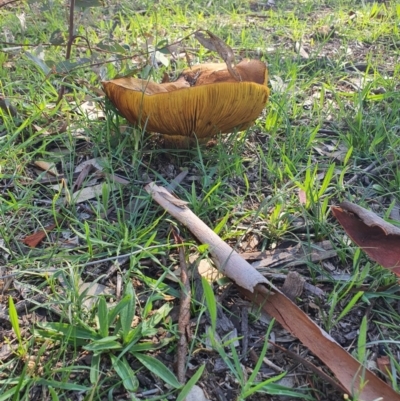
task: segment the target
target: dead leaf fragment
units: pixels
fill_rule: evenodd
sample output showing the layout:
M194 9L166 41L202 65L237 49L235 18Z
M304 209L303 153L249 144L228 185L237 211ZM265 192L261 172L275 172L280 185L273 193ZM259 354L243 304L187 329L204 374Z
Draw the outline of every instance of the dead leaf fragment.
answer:
M389 356L385 355L386 356L379 357L377 358L376 363L378 368L383 374L388 375L389 373L389 376L391 371L390 366L390 360Z
M34 165L40 169L44 171L45 171L51 175L56 177L59 175L54 163L50 162L48 162L41 160L39 160L34 162Z
M281 290L287 297L293 301L302 294L304 287L305 279L298 273L294 271L290 271L287 276L281 289Z
M347 201L337 206L332 207L332 212L352 240L372 259L380 264L384 267L393 271L396 275L400 276L400 229L384 220L371 211Z
M196 38L203 46L212 51L216 51L221 57L225 61L227 68L229 72L236 80L241 81L240 75L235 68L235 56L232 48L228 45L221 39L208 30L204 31L209 35L208 39L200 30L195 33Z
M37 231L33 234L29 235L22 240L23 243L28 246L32 248L34 248L38 246L46 237L48 232L49 232L55 228L57 226L54 224L52 224L47 226L42 230Z

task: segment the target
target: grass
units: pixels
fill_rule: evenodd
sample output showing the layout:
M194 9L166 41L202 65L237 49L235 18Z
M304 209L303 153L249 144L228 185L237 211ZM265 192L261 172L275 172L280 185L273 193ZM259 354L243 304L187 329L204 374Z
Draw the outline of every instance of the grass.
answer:
M293 396L295 388L282 389L280 376L243 355L227 340L208 349L203 321L208 302L193 298L192 317L197 326L188 359L188 387L182 387L172 373L177 343L177 326L169 311L178 303L180 287L169 280L169 274L179 262L169 228L176 223L153 204L142 188L150 179L165 185L186 168L189 176L175 191L201 219L239 251L270 250L290 241L307 244L329 239L338 253L328 266L321 262L309 262L297 270L311 283L321 285L327 296L321 300L305 295L298 302L329 333L364 362L372 353L390 356L391 384L398 389L398 287L393 275L368 259L345 235L331 216L329 206L346 199L372 209L399 225L389 212L400 203L399 70L398 66L400 6L393 1L378 3L332 0L316 4L312 1L292 2L281 1L269 10L257 2L223 0L204 2L106 2L100 7L75 9L76 38L70 60L64 59L68 25L64 2L15 2L0 9L0 92L16 115L3 106L0 110L0 281L3 286L1 304L10 320L0 316L4 330L0 340L6 346L0 367L0 400L60 399L182 399L196 380L213 400L218 398L217 382L227 400L262 397L261 392ZM146 133L127 125L97 91L101 80L130 73L159 80L167 69L176 77L186 63L184 56L167 68L160 62L152 69L149 52L174 42L194 63L218 59L190 37L180 41L198 28L208 29L226 41L239 56L257 57L268 62L272 93L266 111L248 131L218 138L214 147L193 149L186 151L161 149ZM317 400L324 390L320 378L300 376L298 397ZM272 349L259 347L267 330L278 330L255 322L252 331L261 342L250 344L258 355L273 358ZM101 166L76 187L78 165L95 157ZM51 224L57 225L36 248L27 247L21 240ZM240 320L240 311L235 311L237 296L232 290L221 305ZM203 250L182 227L187 255ZM217 358L229 359L227 376L212 372ZM76 193L99 184L98 194L83 202ZM100 293L89 303L85 283ZM16 306L29 299L30 314ZM66 85L63 101L57 104L60 85ZM213 283L216 293L227 291ZM289 271L285 267L274 270L279 274ZM303 228L293 225L300 220ZM342 281L337 274L347 274Z

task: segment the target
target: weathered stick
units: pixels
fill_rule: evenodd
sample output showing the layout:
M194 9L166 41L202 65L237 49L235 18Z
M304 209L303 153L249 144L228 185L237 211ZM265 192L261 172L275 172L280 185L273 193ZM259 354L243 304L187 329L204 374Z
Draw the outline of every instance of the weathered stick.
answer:
M161 205L164 209L188 228L197 239L201 242L209 245L209 250L218 268L228 277L241 287L253 293L254 287L258 284L271 284L262 275L249 264L235 251L227 244L193 213L190 209L186 207L187 203L171 195L165 188L157 186L153 183L146 185L145 190L150 193L154 200Z
M187 203L173 196L165 189L151 182L145 188L152 198L181 223L188 228L199 241L209 245L209 250L215 262L221 271L238 285L241 293L263 309L277 320L281 325L295 336L319 358L323 361L334 374L349 394L357 397L361 401L400 401L400 395L384 382L363 366L345 350L327 333L316 324L278 289L274 286L217 235L186 206Z

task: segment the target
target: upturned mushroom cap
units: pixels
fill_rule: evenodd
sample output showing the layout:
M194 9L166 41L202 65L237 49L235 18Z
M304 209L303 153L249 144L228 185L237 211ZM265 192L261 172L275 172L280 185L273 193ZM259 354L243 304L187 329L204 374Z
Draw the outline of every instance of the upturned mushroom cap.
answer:
M235 129L242 130L250 127L264 108L269 96L269 91L266 85L267 81L267 69L264 63L258 60L244 60L235 67L241 78L240 82L231 76L225 64L203 64L184 71L177 81L170 83L159 84L149 81L132 78L122 78L101 82L106 94L123 116L130 122L152 132L163 134L166 144L178 147L185 147L195 144L196 140L200 142L205 142L219 132L226 133L231 132Z

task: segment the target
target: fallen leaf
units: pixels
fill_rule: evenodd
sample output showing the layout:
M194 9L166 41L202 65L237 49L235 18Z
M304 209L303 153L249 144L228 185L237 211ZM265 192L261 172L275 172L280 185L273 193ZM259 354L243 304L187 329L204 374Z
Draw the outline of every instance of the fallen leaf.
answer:
M305 280L299 273L294 271L290 271L287 275L281 290L287 297L293 301L298 297L300 297L302 293L304 288Z
M39 160L34 162L34 165L44 171L56 177L58 176L58 172L56 168L54 163L50 162L48 162L41 160Z
M379 400L386 401L400 401L400 395L370 371L364 367L344 349L327 333L315 323L300 309L278 290L273 288L273 293L261 285L258 285L253 294L252 292L239 288L240 292L259 306L267 313L274 317L284 328L295 336L331 370L348 393L354 395L357 399L365 401Z
M90 187L87 187L73 193L72 198L75 203L81 203L88 200L98 197L99 197L103 194L104 186L107 187L108 192L109 191L114 191L118 189L118 185L112 184L110 185L106 183L102 183L102 184L95 185Z
M221 39L208 30L204 31L209 35L208 39L201 31L197 31L195 34L196 39L205 47L210 50L217 52L225 62L229 72L233 77L239 81L241 81L240 75L235 68L235 56L233 51L231 47L229 46Z
M79 280L79 293L80 295L84 294L84 296L82 304L89 310L97 302L100 295L113 295L113 291L108 287L99 283L95 282L84 282L81 280Z
M389 356L381 356L383 357L378 357L376 361L378 369L384 374L386 375L390 374L391 371L390 366L390 361Z
M300 204L305 205L307 202L307 195L305 191L301 189L299 189L298 195L300 203Z
M346 201L339 205L339 207L335 206L331 208L334 215L352 240L372 259L380 264L384 267L393 271L396 275L400 276L400 228L390 224L374 213L355 204Z
M54 224L52 224L47 226L42 230L40 230L33 234L29 235L22 240L23 243L28 246L32 248L34 248L38 246L44 238L46 238L48 232L49 232L55 228L57 226Z

